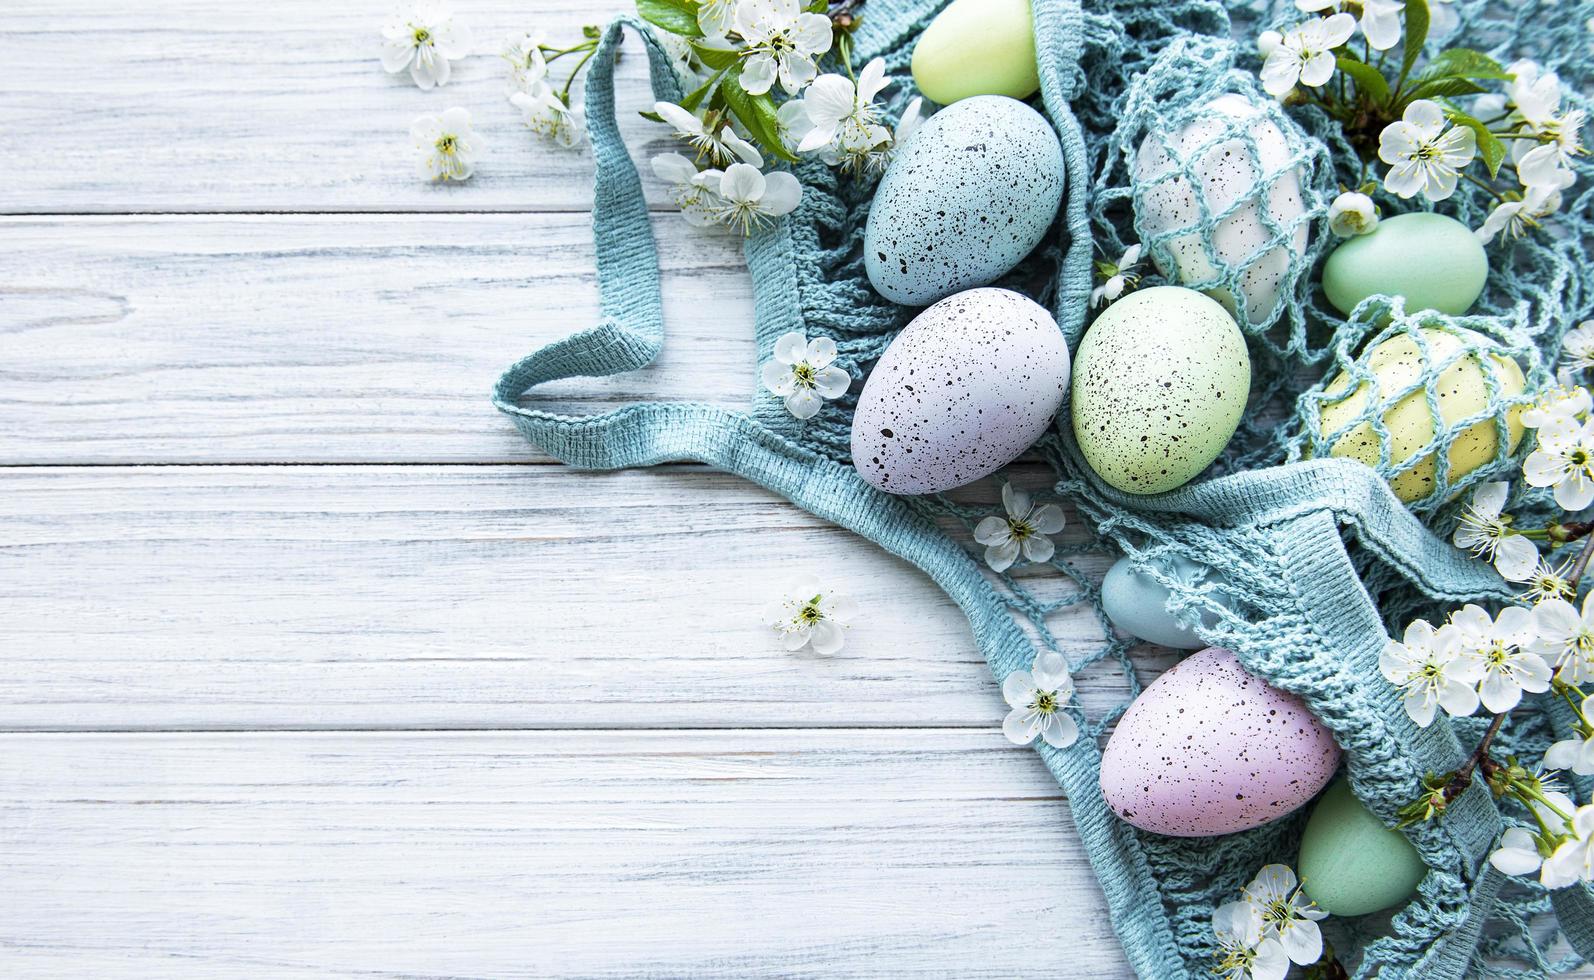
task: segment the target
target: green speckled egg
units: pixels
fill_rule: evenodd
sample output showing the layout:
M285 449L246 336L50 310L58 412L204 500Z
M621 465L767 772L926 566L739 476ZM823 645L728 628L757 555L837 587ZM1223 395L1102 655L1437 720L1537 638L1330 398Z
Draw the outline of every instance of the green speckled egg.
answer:
M1455 361L1435 380L1442 423L1448 426L1481 413L1491 404L1485 374L1478 355ZM1423 389L1396 400L1386 400L1382 418L1390 434L1390 460L1393 468L1407 462L1434 438L1434 424ZM1424 371L1421 351L1411 334L1397 334L1364 352L1360 359L1377 379L1381 392L1399 392L1416 382ZM1499 442L1494 419L1485 419L1460 432L1451 444L1447 459L1448 480L1453 483L1495 457ZM1432 495L1437 482L1436 453L1430 453L1389 481L1399 499L1410 504ZM1381 439L1370 423L1361 422L1336 439L1330 449L1332 456L1355 458L1377 469L1380 459ZM1364 411L1371 386L1364 383L1346 399L1320 406L1321 430L1325 437L1347 427ZM1504 397L1522 394L1526 382L1519 365L1511 359L1490 355ZM1433 328L1421 329L1432 357L1441 362L1455 355L1464 345L1462 337ZM1514 451L1524 434L1521 405L1507 410L1508 452ZM1349 374L1341 373L1325 387L1326 395L1342 395L1353 383ZM1466 332L1482 344L1483 337Z
M1415 891L1427 870L1414 846L1398 831L1388 828L1356 798L1347 780L1341 778L1329 787L1312 812L1302 836L1297 867L1307 896L1333 916L1356 916L1386 909L1406 901Z
M1103 481L1124 492L1147 494L1171 490L1193 479L1217 457L1234 433L1246 405L1252 372L1244 338L1232 317L1217 301L1191 289L1163 286L1134 291L1111 305L1091 326L1076 352L1071 414L1073 435L1087 462Z
M1472 231L1455 219L1433 213L1419 212L1398 215L1381 221L1374 232L1349 239L1331 254L1324 266L1322 283L1328 300L1346 316L1365 298L1378 294L1404 297L1408 314L1427 309L1458 315L1466 312L1482 293L1489 270L1484 249Z
M1000 95L1023 100L1040 90L1030 0L954 0L925 29L913 51L911 69L916 86L930 100L946 105L975 95Z

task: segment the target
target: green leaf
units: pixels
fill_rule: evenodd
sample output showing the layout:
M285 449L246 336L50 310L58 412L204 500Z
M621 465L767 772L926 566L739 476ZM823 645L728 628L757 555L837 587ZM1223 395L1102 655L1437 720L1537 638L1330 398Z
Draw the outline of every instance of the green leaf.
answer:
M738 52L721 48L712 47L697 41L692 41L691 46L695 55L704 65L717 70L726 68L736 63L739 58Z
M742 124L761 148L787 162L797 162L797 158L785 146L780 138L777 111L772 98L767 94L754 96L746 92L739 80L739 75L728 75L718 90L723 94L728 108Z
M1406 78L1422 53L1428 34L1430 17L1426 0L1406 0L1405 9L1405 42L1401 78Z
M1444 107L1446 117L1454 124L1468 128L1474 133L1479 154L1484 161L1489 170L1491 178L1496 177L1506 154L1506 144L1494 135L1483 122L1447 103Z
M821 14L828 14L829 6L829 0L814 0L805 7L806 12Z
M1336 60L1338 69L1351 78L1360 92L1379 105L1387 103L1391 93L1388 83L1380 71L1348 54L1338 54Z
M723 68L696 90L691 93L680 103L682 108L690 112L695 112L703 102L713 91L726 73Z
M652 110L640 111L639 114L642 118L655 123L665 123L664 118Z
M1459 77L1446 77L1423 81L1412 89L1405 98L1406 102L1424 99L1449 98L1484 93L1486 89L1467 79Z
M1484 53L1464 48L1445 49L1431 61L1424 71L1423 77L1433 79L1445 77L1456 77L1477 79L1510 80L1515 76L1505 71L1499 63Z
M694 38L703 36L697 21L697 5L695 0L636 0L637 13L645 20L673 34Z

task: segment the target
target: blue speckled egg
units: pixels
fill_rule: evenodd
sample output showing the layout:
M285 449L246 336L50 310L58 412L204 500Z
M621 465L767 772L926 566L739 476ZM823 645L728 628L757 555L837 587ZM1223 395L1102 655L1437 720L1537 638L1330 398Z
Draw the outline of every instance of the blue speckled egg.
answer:
M1101 595L1103 611L1116 628L1144 641L1176 649L1195 650L1207 646L1189 626L1177 619L1167 608L1170 592L1149 575L1136 571L1127 557L1118 560L1109 570L1102 584ZM1191 584L1222 580L1222 575L1181 556L1171 556L1159 566L1173 579ZM1209 593L1213 599L1226 606L1229 598L1220 588ZM1213 614L1203 613L1210 625Z
M1076 353L1071 409L1073 435L1088 464L1104 482L1127 493L1148 494L1169 491L1193 479L1215 459L1234 434L1248 399L1251 367L1245 340L1233 318L1215 300L1188 288L1164 286L1137 290L1114 302L1089 328Z
M1008 464L1046 433L1068 389L1070 359L1064 338L1054 319L1043 307L1015 292L993 287L960 292L925 309L894 339L868 377L854 413L850 448L857 472L871 485L891 493L918 494L937 492L970 483Z
M902 149L879 184L869 216L865 240L866 269L873 287L885 298L903 305L924 306L963 290L992 283L1013 268L1041 242L1057 213L1064 187L1064 169L1058 137L1043 117L1024 103L1002 96L979 96L959 101L932 116Z

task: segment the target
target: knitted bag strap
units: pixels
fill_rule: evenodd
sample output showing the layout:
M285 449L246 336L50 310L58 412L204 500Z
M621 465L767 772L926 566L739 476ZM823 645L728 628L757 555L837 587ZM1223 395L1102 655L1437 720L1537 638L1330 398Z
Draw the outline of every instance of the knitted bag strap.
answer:
M592 469L650 465L668 460L703 459L705 446L743 428L747 417L718 407L697 403L647 403L589 416L569 416L518 406L517 399L530 388L558 379L612 375L642 369L656 357L663 344L663 310L659 264L640 178L619 134L613 76L617 53L628 26L642 39L649 59L652 90L657 99L679 101L682 92L668 55L649 29L633 17L621 16L605 27L586 80L585 107L595 164L593 222L602 316L600 324L550 343L511 366L496 383L492 400L529 441L568 464Z

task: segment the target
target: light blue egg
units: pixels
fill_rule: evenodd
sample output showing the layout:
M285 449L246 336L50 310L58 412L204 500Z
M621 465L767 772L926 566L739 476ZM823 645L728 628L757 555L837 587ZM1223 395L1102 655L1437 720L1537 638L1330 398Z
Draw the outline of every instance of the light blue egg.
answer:
M1167 608L1170 592L1149 576L1135 571L1126 556L1112 566L1102 584L1102 603L1104 611L1115 627L1135 637L1152 643L1177 649L1194 650L1208 646L1188 626L1181 624ZM1194 583L1221 580L1203 566L1180 556L1172 556L1162 564L1179 580ZM1210 596L1224 605L1227 598L1221 589L1216 589Z
M900 151L879 184L869 216L865 240L866 269L873 287L885 298L904 305L923 306L967 289L988 285L1010 271L1041 242L1055 217L1064 189L1064 169L1058 137L1043 117L1024 103L1002 96L978 96L957 102L933 115Z

